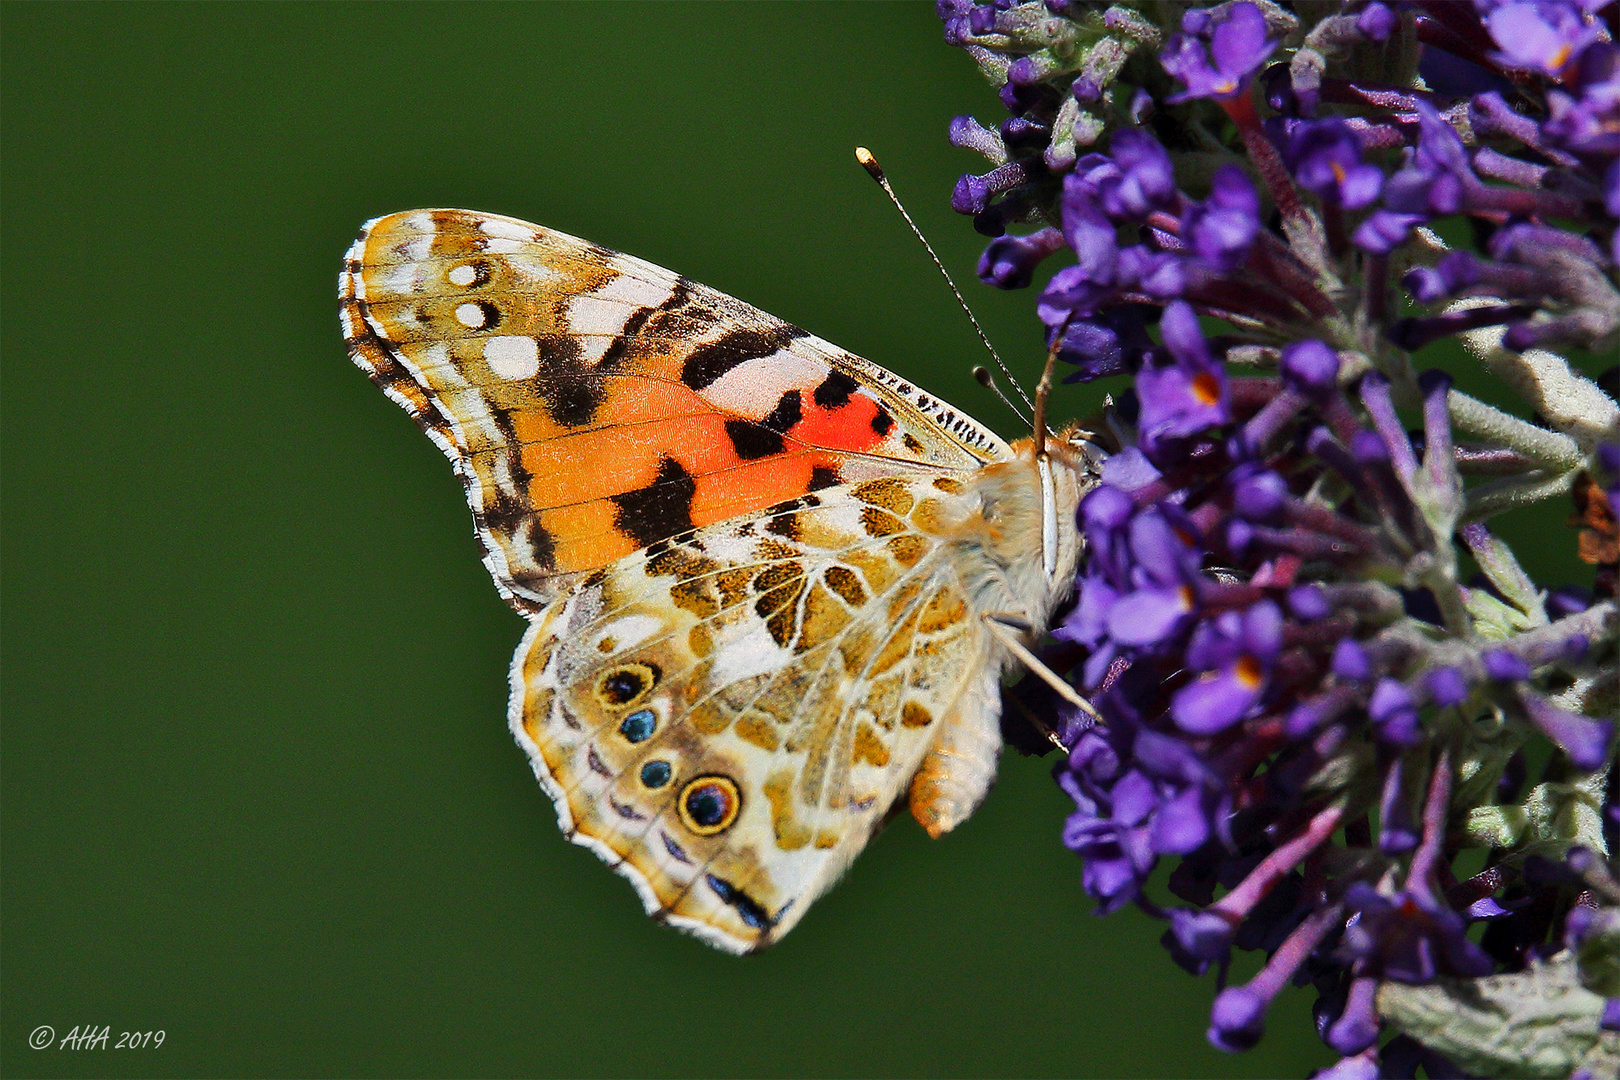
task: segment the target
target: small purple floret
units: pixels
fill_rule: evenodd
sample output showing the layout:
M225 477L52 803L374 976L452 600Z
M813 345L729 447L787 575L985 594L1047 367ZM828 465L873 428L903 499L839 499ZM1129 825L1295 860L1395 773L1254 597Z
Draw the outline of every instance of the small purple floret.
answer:
M1316 395L1336 388L1340 364L1338 354L1319 339L1307 339L1287 345L1281 354L1280 371L1284 379L1297 390L1303 393Z
M1210 30L1208 13L1190 10L1182 20L1183 33L1174 35L1166 45L1160 59L1166 71L1186 85L1186 89L1170 96L1167 100L1172 103L1203 97L1232 98L1246 91L1250 79L1276 48L1277 42L1268 39L1264 16L1258 6L1251 3L1238 3L1229 8L1225 19Z
M1297 182L1327 203L1353 210L1368 206L1378 198L1384 182L1383 172L1376 166L1363 162L1360 143L1347 123L1337 118L1297 124L1288 139L1288 155Z

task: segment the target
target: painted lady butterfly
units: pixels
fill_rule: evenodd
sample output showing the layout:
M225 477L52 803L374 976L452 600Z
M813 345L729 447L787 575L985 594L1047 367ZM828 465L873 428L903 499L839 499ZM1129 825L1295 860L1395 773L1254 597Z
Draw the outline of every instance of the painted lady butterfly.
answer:
M1039 455L1031 439L1012 444L885 370L727 296L650 264L520 220L459 210L417 210L372 220L349 251L340 284L342 326L354 359L445 451L466 487L484 560L502 596L532 622L511 665L510 728L557 808L563 830L631 880L650 914L731 952L757 950L785 934L858 853L903 791L917 820L935 837L966 819L988 791L999 754L999 676L1018 641L989 615L1036 634L1071 587L1081 545L1074 510L1096 474L1084 444L1059 435Z

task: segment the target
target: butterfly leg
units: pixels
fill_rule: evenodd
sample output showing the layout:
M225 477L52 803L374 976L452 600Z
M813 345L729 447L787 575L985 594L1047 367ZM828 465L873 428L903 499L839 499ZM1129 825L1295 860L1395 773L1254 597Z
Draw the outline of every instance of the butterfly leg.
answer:
M1028 632L1029 624L1019 616L1001 613L987 612L981 615L982 620L993 636L1035 675L1045 682L1064 700L1078 708L1091 719L1093 724L1102 723L1102 718L1093 705L1082 696L1065 680L1053 671L1021 642L1019 632ZM1061 749L1068 749L1052 730L1036 721L1046 737Z

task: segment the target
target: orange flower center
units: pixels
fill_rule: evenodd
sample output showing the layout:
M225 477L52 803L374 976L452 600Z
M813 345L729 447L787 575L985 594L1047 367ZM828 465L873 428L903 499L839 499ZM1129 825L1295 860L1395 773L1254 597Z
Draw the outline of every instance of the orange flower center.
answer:
M1235 665L1235 673L1237 680L1248 689L1253 690L1258 689L1263 685L1264 675L1260 662L1252 655L1244 654Z

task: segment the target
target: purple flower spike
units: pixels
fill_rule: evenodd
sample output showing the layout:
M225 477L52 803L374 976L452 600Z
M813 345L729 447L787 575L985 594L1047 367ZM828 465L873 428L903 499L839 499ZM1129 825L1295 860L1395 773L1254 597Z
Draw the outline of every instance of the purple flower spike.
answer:
M1400 213L1384 210L1379 210L1370 215L1356 230L1352 239L1358 247L1375 254L1386 254L1405 243L1412 228L1425 220L1424 215Z
M1335 1051L1347 1055L1358 1054L1376 1043L1379 1032L1379 1023L1375 1010L1376 979L1362 977L1353 980L1342 1015L1328 1030L1325 1040Z
M1233 511L1238 516L1253 523L1267 523L1275 520L1288 503L1289 493L1286 482L1281 476L1269 470L1259 471L1252 468L1245 468L1235 472L1229 479L1233 497Z
M1213 174L1211 195L1206 202L1191 209L1186 216L1182 230L1201 260L1218 272L1229 273L1241 267L1248 259L1251 248L1261 228L1259 198L1241 169L1233 165L1223 165Z
M1196 629L1186 651L1189 665L1205 674L1175 693L1171 702L1171 716L1181 729L1197 735L1215 734L1246 718L1259 703L1267 687L1270 668L1281 646L1282 615L1276 604L1266 599L1243 612L1228 611Z
M1401 281L1418 302L1427 304L1436 302L1478 282L1480 278L1480 262L1471 252L1457 251L1446 254L1434 267L1418 267L1408 273Z
M1378 1054L1370 1049L1362 1053L1342 1058L1332 1066L1312 1074L1312 1080L1378 1080L1382 1076L1401 1076L1409 1074L1393 1071L1386 1073L1380 1062ZM1410 1075L1415 1075L1415 1068Z
M1145 327L1145 309L1142 305L1120 304L1111 307L1095 317L1074 320L1067 326L1058 354L1059 361L1077 365L1080 370L1064 378L1065 382L1088 381L1109 375L1121 374L1140 363L1155 346Z
M1197 556L1158 512L1149 511L1137 516L1130 526L1130 549L1138 572L1143 579L1140 586L1114 603L1107 615L1108 634L1117 644L1140 647L1155 646L1177 637L1197 610L1197 593L1188 581L1197 568Z
M1169 912L1170 929L1165 932L1164 941L1178 962L1194 974L1202 974L1211 964L1223 960L1230 950L1235 927L1230 920L1219 913L1205 910L1176 909Z
M1265 19L1259 7L1251 3L1239 3L1232 6L1224 20L1209 30L1207 14L1200 20L1188 21L1196 13L1188 12L1182 23L1185 32L1173 36L1166 45L1160 59L1166 71L1186 85L1186 89L1166 99L1173 103L1195 98L1232 98L1244 92L1253 73L1261 67L1278 45L1267 38Z
M1531 669L1525 661L1505 649L1487 649L1482 655L1482 663L1489 678L1499 682L1517 682L1527 680L1531 674Z
M1465 194L1483 187L1474 174L1465 148L1455 130L1428 102L1419 99L1414 102L1419 115L1420 133L1419 144L1409 163L1388 180L1383 192L1385 207L1399 214L1427 215L1454 213L1461 207Z
M1332 670L1336 677L1344 681L1362 682L1371 678L1373 670L1371 661L1364 648L1349 638L1337 642L1332 659Z
M1469 692L1469 684L1462 672L1453 667L1439 667L1428 673L1425 679L1425 685L1436 705L1446 707L1458 705L1467 700Z
M1152 210L1167 209L1173 204L1176 187L1172 165L1168 154L1160 143L1145 131L1127 129L1115 134L1110 147L1115 169L1089 178L1099 197L1103 209L1113 218L1135 221L1143 220Z
M1430 983L1438 973L1480 978L1495 971L1494 960L1465 935L1466 926L1461 916L1442 904L1425 889L1409 887L1388 898L1371 886L1358 881L1351 885L1345 896L1347 907L1362 914L1345 929L1344 951L1364 964L1366 969L1398 982L1417 984Z
M1294 587L1287 593L1287 602L1290 613L1300 620L1308 622L1324 618L1331 614L1333 609L1325 591L1318 586L1308 584Z
M983 213L993 199L1028 179L1028 168L1022 161L1010 161L981 176L967 174L960 177L952 194L952 208L959 213L969 215Z
M1288 156L1298 184L1327 203L1354 210L1367 206L1377 199L1384 182L1383 172L1374 165L1363 163L1360 144L1350 126L1342 120L1330 119L1296 125L1288 142Z

